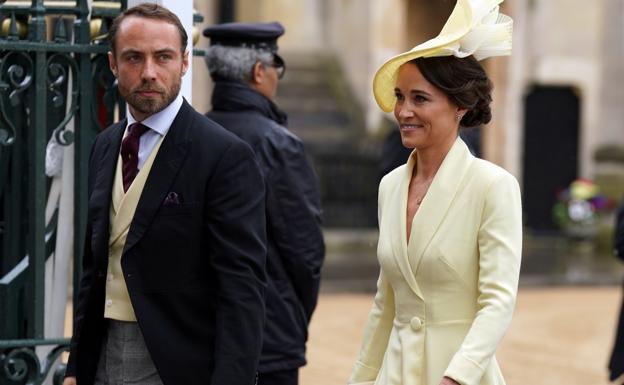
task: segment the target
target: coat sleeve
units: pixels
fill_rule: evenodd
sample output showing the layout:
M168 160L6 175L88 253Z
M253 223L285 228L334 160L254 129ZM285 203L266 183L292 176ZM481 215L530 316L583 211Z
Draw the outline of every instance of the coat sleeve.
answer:
M241 141L235 141L223 154L207 189L205 223L205 236L211 263L216 272L218 289L215 313L216 317L215 363L210 385L253 385L262 343L262 333L264 322L264 295L266 288L266 274L265 269L266 255L265 200L264 182L258 165L251 149Z
M324 259L325 249L321 225L320 193L316 176L306 157L304 148L302 143L293 139L286 144L272 149L271 153L266 153L260 156L273 158L264 162L269 166L266 171L267 183L271 186L267 190L267 202L268 230L271 234L293 287L309 321L317 303L320 281L321 269Z
M348 382L350 384L362 384L373 383L377 378L387 347L395 313L395 307L394 292L390 284L386 278L382 269L380 269L380 274L377 283L377 291L374 300L373 306L369 314L367 322L364 331L364 337L358 358L355 364ZM381 227L382 219L383 188L386 177L381 182L379 193L378 216L378 220Z
M478 385L510 323L516 299L521 258L522 238L521 198L518 184L514 177L506 173L491 183L486 194L478 236L479 260L478 297L477 302L478 310L470 329L459 349L453 357L444 374L463 385Z
M382 364L383 359L387 346L394 316L394 294L392 288L385 278L382 270L377 283L377 291L372 308L369 314L359 355L347 384L357 384L371 382L375 381Z
M90 225L88 223L85 238L85 244L82 259L82 271L76 308L74 312L72 339L70 345L70 352L65 373L65 377L77 376L77 371L76 362L78 345L88 306L87 300L94 277L94 270L93 255L90 249L90 240L92 233Z
M73 330L70 345L70 352L65 373L65 377L77 376L77 370L76 364L77 356L77 350L87 311L88 305L88 299L95 276L95 265L91 245L92 231L91 220L88 216L84 240L82 259L82 269L79 290L77 297L77 302L75 305L73 321ZM97 136L91 148L89 159L88 189L87 196L90 197L92 193L96 170L93 159L98 143L99 136Z

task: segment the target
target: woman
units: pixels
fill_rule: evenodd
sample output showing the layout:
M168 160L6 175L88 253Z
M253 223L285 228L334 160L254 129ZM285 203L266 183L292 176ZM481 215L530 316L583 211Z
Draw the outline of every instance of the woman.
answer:
M491 84L476 58L509 53L511 19L498 15L497 2L460 0L440 35L406 53L390 59L377 73L374 84L375 97L383 110L392 109L399 124L403 145L414 149L407 163L388 174L381 182L379 192L379 232L378 257L381 267L378 289L365 332L364 342L349 383L384 385L501 385L505 383L494 356L495 351L510 322L515 302L520 264L522 230L520 192L515 178L498 166L474 157L458 136L459 127L486 124L490 119ZM480 39L473 32L487 30L486 38Z

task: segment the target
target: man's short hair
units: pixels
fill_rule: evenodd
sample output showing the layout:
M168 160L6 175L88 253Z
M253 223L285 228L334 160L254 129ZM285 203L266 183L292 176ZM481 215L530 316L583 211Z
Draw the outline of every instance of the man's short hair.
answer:
M205 59L210 75L214 81L221 80L248 82L252 80L253 67L258 62L267 67L272 65L274 60L273 53L267 50L257 49L242 47L234 47L218 45L212 45L207 49Z
M126 10L115 18L108 33L108 40L111 47L111 51L115 54L115 40L120 26L125 18L132 16L164 21L174 25L178 29L181 40L181 52L183 53L186 49L188 42L188 36L179 18L172 12L166 8L154 3L143 3Z

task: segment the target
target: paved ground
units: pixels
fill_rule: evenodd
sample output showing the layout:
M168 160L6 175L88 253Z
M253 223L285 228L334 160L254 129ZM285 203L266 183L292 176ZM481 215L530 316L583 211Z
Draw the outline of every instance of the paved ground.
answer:
M616 319L621 297L620 287L522 288L519 294L516 312L510 329L497 355L508 385L608 385L606 363L611 347ZM301 385L344 385L358 350L364 323L372 300L372 294L355 294L323 293L311 325L308 358L309 364L301 372Z
M568 287L524 288L520 290L516 311L512 324L497 355L508 385L608 385L606 365L612 344L614 329L621 298L620 286L588 287ZM350 294L322 292L311 326L308 348L308 365L301 371L301 385L345 385L358 351L364 324L372 302L372 294ZM65 334L69 335L70 326L68 321ZM68 305L68 316L72 310Z

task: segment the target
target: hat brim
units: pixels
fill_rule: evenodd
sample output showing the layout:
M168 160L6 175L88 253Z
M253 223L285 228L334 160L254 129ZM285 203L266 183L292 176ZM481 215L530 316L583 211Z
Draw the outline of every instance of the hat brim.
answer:
M458 44L461 39L466 36L486 13L497 7L503 0L480 0L473 4L476 0L458 0L456 5L439 35L415 47L408 51L395 56L386 61L377 71L373 80L373 93L376 101L383 111L390 112L394 109L396 98L394 92L399 68L405 63L420 57L450 56L454 54L454 50L450 48Z

